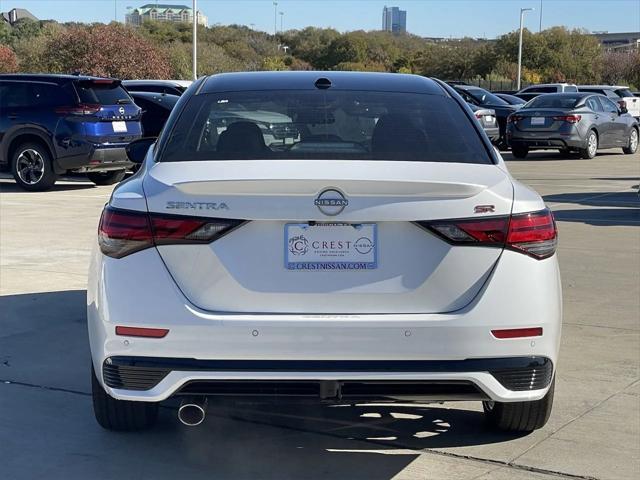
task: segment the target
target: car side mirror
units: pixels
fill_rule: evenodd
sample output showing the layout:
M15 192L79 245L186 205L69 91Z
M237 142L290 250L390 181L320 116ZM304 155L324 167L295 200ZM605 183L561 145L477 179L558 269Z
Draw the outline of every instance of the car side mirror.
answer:
M155 137L145 137L134 141L128 144L125 149L127 156L132 163L136 164L142 164L144 160L151 145L156 142L157 138Z

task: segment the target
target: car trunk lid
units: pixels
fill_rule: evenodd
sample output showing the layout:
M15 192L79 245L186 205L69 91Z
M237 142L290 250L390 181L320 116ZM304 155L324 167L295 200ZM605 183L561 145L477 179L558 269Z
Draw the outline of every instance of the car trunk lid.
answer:
M210 244L158 245L158 250L177 285L191 302L204 310L234 312L351 314L364 313L429 313L453 311L469 303L484 284L501 253L501 249L451 245L413 222L452 218L463 218L510 214L513 194L510 177L496 165L408 162L315 160L231 161L163 162L154 165L145 178L144 185L149 211L153 214L239 219L248 221ZM318 263L338 263L345 250L329 242L341 240L360 241L360 254L349 248L349 260L362 253L374 267L357 270L291 269L291 262L302 262L302 254ZM308 236L308 251L301 254L292 250L292 237ZM348 204L330 204L334 199L345 199ZM324 249L313 245L326 240Z

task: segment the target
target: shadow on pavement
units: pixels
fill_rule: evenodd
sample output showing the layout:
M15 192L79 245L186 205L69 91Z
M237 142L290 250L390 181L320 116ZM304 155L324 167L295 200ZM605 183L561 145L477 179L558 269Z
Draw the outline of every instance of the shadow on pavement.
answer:
M457 408L455 403L440 405L381 404L346 405L294 404L244 402L232 404L212 401L204 424L195 428L184 427L176 420L175 399L164 403L158 425L149 432L122 434L103 431L93 418L89 393L89 353L86 329L85 290L0 296L0 380L18 382L24 385L1 384L0 443L10 440L4 452L18 468L24 468L26 451L47 451L38 463L43 468L52 462L59 471L74 476L99 471L131 477L161 478L391 478L415 458L414 450L505 442L517 437L490 432L481 411ZM60 465L59 459L71 456L76 459ZM479 403L458 405L477 408ZM132 464L133 452L138 460Z
M561 210L553 209L554 215L557 221L574 222L578 222L598 226L640 226L640 209L636 208L596 208L592 209L577 209Z
M567 193L547 195L543 197L546 202L552 204L564 203L576 205L584 205L590 207L605 207L603 208L593 208L563 209L553 205L552 210L557 221L577 222L600 226L640 226L640 200L636 192L582 192L580 193Z
M566 203L592 206L625 207L640 207L640 198L636 192L580 192L576 193L568 193L552 194L543 196L544 201L548 203Z
M573 152L567 156L565 156L557 151L552 151L548 150L538 151L533 150L529 152L526 158L522 159L515 158L510 152L500 152L505 161L512 161L516 162L521 161L584 161L586 162L593 161L593 159L583 159L578 152ZM620 149L616 149L612 151L607 150L598 152L596 157L604 155L610 156L625 155Z
M60 180L49 190L45 191L58 191L79 190L83 190L95 188L97 186L86 179L83 180L67 178L66 177ZM0 178L0 192L7 193L27 193L31 194L35 192L27 191L19 187L11 177L11 179L5 178ZM72 183L60 183L62 182L74 182Z

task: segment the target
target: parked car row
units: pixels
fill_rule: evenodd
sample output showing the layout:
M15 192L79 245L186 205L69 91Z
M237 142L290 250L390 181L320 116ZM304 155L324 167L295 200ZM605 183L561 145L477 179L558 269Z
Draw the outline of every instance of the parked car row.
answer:
M19 74L0 75L0 170L11 171L18 185L26 190L39 191L51 188L59 175L67 172L84 173L96 185L108 185L121 181L132 164L127 157L125 147L131 142L144 136L157 136L178 98L177 94L183 93L191 82L169 81L144 81L122 82L116 79L73 75Z
M193 82L174 80L123 80L75 75L0 74L0 170L11 171L19 186L27 190L45 190L51 187L59 175L68 172L85 173L90 180L99 185L113 184L123 179L127 169L136 168L127 157L125 147L137 138L158 136L178 99ZM506 93L492 93L479 87L453 81L448 83L467 103L492 142L503 149L512 148L515 157L524 158L530 150L540 148L559 148L564 155L576 150L589 159L600 148L622 147L629 154L637 150L638 124L632 117L640 118L640 100L625 86L588 85L580 86L563 83L528 86L513 95Z
M574 93L578 92L597 93L605 96L611 100L626 108L631 115L640 119L640 100L638 100L637 95L626 86L618 85L576 85L564 83L553 83L551 84L539 84L526 87L516 92L501 92L495 94L508 101L503 95L508 95L512 97L519 98L526 102L543 94L556 93Z
M604 95L598 93L577 92L547 94L536 97L515 113L509 116L506 135L507 142L516 158L525 158L530 150L556 148L564 155L578 151L583 158L594 158L599 148L622 148L625 154L633 154L637 151L640 132L638 120L629 113L624 105L616 104Z

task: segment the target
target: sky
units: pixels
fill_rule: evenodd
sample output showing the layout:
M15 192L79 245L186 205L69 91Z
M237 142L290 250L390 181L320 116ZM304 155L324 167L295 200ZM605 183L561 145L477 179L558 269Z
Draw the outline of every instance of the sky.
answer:
M520 8L535 8L534 12L527 12L524 26L536 32L540 25L540 7L542 3L542 28L561 25L571 28L582 28L592 31L627 32L640 30L640 0L390 0L386 1L368 0L279 0L276 8L271 0L198 0L198 9L208 16L209 24L240 24L272 33L274 29L274 10L284 16L277 15L277 27L279 31L281 19L285 30L293 28L300 29L309 26L334 28L340 31L381 29L382 6L397 6L407 11L407 31L417 35L431 37L462 37L493 38L518 28ZM0 0L0 12L16 8L26 8L39 19L52 19L62 22L68 21L95 22L123 21L127 8L157 2L150 0ZM191 5L192 0L164 0L156 3Z

